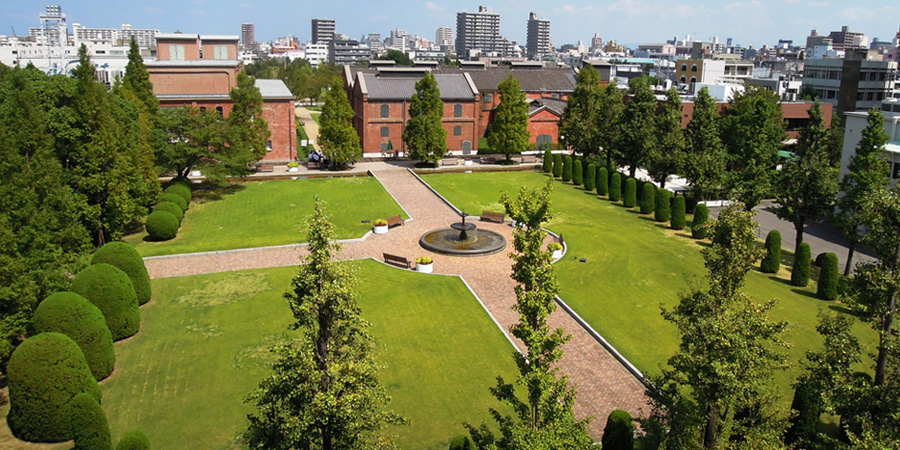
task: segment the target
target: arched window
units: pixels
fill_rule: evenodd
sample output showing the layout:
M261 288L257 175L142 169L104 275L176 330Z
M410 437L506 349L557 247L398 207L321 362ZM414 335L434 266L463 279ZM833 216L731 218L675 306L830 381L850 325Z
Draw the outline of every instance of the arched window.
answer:
M388 145L390 145L386 142L382 142L380 145L380 151L382 151L383 152L388 150Z
M690 80L691 83L695 83L696 81L696 77L692 76Z
M552 143L552 136L547 134L541 134L543 135L539 135L536 139L536 144L539 145L548 143Z
M383 118L389 118L390 113L390 109L388 104L382 104L380 107L380 117Z
M462 144L461 149L464 155L465 154L471 154L472 149L472 145L471 141L463 141Z
M453 131L453 135L456 136L461 136L462 132L462 127L460 126L454 126Z
M454 117L462 117L462 112L463 108L461 104L455 104L454 107Z
M692 73L693 72L697 72L698 70L698 66L695 64L693 64L691 68Z
M390 132L389 127L388 127L385 126L380 128L380 136L383 137L390 137Z
M687 71L687 64L684 64L684 62L681 66L681 71Z
M684 83L686 82L686 78L685 76L681 76L680 79L681 82Z

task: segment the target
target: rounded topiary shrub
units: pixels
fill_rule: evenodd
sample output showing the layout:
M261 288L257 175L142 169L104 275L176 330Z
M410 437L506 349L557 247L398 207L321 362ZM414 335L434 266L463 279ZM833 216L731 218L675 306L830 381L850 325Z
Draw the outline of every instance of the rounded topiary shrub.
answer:
M632 450L634 445L634 427L631 416L627 411L621 410L614 410L608 417L601 443L602 450Z
M573 164L572 158L570 155L566 155L564 159L562 175L562 181L567 182L572 180L572 176L573 170L572 168Z
M172 178L166 186L181 185L189 189L192 189L193 183L189 178L182 176L177 176Z
M178 218L174 215L165 211L154 211L148 215L145 221L145 229L151 239L159 241L169 240L176 236L180 225Z
M180 207L183 211L187 211L188 207L187 203L180 195L172 193L163 193L158 197L158 202L162 202L165 201L174 203Z
M41 333L26 340L17 347L10 358L7 369L10 408L7 421L13 435L22 440L33 442L59 442L71 439L72 435L68 414L69 403L77 394L86 393L100 400L100 388L90 371L82 351L72 339L60 333Z
M147 303L151 297L151 291L149 275L143 260L134 247L126 243L119 241L107 243L97 251L92 258L91 264L96 264L103 263L112 265L123 271L131 280L140 305Z
M552 172L554 177L557 178L561 177L563 172L563 168L562 155L558 153L555 153L553 159Z
M795 256L791 276L791 282L793 285L802 287L807 286L810 278L811 264L811 251L809 245L805 243L801 243Z
M475 448L472 442L468 436L464 435L457 435L450 441L449 450L472 450Z
M823 252L818 254L814 261L815 266L821 268L824 259L827 254L827 252Z
M673 230L683 230L686 224L686 205L684 196L680 195L676 195L673 202L670 225Z
M636 180L632 178L628 178L625 182L625 186L623 200L623 205L627 208L631 208L636 206Z
M666 222L670 220L670 201L671 195L669 191L663 188L659 188L657 191L657 195L655 205L655 220L659 222Z
M163 192L166 193L173 193L180 196L185 202L189 205L192 199L192 193L190 188L182 184L175 184L166 188Z
M827 300L832 300L837 299L839 278L838 259L836 254L832 253L826 253L822 259L822 263L817 286L817 296L822 299Z
M772 229L767 235L765 245L766 253L761 263L760 270L764 273L776 273L779 271L781 262L781 253L782 239L779 231Z
M607 196L609 192L609 174L608 169L604 167L600 167L597 174L596 181L596 187L598 195L603 196Z
M184 213L179 206L174 203L165 201L159 203L153 207L153 212L158 211L163 211L168 212L175 216L178 220L179 226L183 220Z
M102 313L98 308L82 296L72 292L58 292L43 300L34 313L32 321L35 332L39 333L52 332L62 333L72 339L80 348L95 379L102 380L111 374L115 365L115 354L112 337Z
M69 419L75 445L73 450L112 450L112 443L110 430L105 413L98 402L89 394L83 393L75 396L69 406Z
M551 173L553 164L552 159L552 152L548 149L544 151L543 158L543 163L542 168L543 172L547 173Z
M654 211L656 190L655 186L651 183L646 183L642 186L642 190L640 204L640 212L643 214L649 214Z
M617 172L613 173L610 179L609 194L609 200L615 202L621 200L621 175Z
M596 187L596 174L597 170L595 164L589 163L586 169L584 180L584 189L587 191L593 191Z
M583 184L583 165L582 160L578 159L573 162L573 167L572 180L574 185L579 186Z
M709 218L708 207L704 204L698 204L694 210L693 220L691 229L692 237L696 239L703 239L707 237L708 233L708 224Z
M138 429L127 433L120 439L116 446L115 450L150 450L150 443L146 434Z
M114 266L102 263L89 266L80 272L74 279L72 285L72 290L86 298L102 311L114 341L120 340L131 336L138 332L140 324L140 310L138 306L137 297L131 281L125 273Z

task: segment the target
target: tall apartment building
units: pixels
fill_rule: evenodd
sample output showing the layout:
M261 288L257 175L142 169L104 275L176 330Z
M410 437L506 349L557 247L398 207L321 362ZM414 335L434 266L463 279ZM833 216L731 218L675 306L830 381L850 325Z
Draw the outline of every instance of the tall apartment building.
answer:
M849 49L843 59L830 58L816 59L806 59L804 67L803 88L811 87L822 101L833 104L839 113L867 110L880 105L883 99L890 98L896 84L898 63L894 61L882 61L875 51Z
M259 50L259 46L255 39L255 27L253 23L243 23L241 26L241 50L251 52Z
M457 25L456 50L460 59L469 59L479 53L491 56L512 56L512 43L500 35L500 15L492 12L485 6L479 6L478 13L462 12L457 12Z
M589 52L594 53L601 51L603 48L604 42L602 38L599 33L595 33L595 34L592 38L590 47Z
M439 46L453 45L453 29L449 27L440 27L436 29L435 44Z
M118 38L124 45L128 45L130 43L131 37L134 37L138 46L142 48L156 48L156 36L162 31L159 29L145 29L133 28L130 24L122 24L121 28L118 32Z
M864 48L868 47L868 38L863 33L855 32L850 32L848 26L842 26L841 31L832 31L829 36L832 40L834 50L844 50L852 48Z
M311 24L311 42L315 44L327 44L335 38L336 24L334 19L312 19Z
M535 12L530 12L527 26L527 55L529 59L536 60L540 60L545 56L552 54L552 47L550 41L550 21L546 19L540 19Z

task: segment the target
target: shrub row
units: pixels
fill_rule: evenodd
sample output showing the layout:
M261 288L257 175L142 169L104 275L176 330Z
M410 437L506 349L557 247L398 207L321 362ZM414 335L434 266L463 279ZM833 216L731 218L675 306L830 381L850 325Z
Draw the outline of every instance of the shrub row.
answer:
M152 240L162 241L172 239L176 236L184 216L184 212L188 209L192 194L189 181L179 178L171 180L169 185L160 196L157 204L145 220L145 229Z

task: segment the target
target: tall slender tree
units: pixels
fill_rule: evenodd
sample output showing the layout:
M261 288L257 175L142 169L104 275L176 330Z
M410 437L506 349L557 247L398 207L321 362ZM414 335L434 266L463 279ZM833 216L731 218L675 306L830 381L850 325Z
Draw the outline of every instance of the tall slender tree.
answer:
M149 78L149 74L145 65L135 38L131 37L128 55L128 60L125 73L122 79L122 86L132 92L136 98L147 110L151 117L155 117L158 112L158 100L153 91L153 86Z
M599 120L596 124L599 137L606 160L606 167L611 171L615 169L617 162L613 158L620 141L620 135L622 127L622 115L624 111L624 105L623 101L624 95L623 90L619 89L614 79L606 87L603 91Z
M682 107L681 100L676 89L672 88L666 92L667 97L655 119L655 139L648 153L646 166L651 178L664 188L669 176L681 173L685 163L685 152L686 142L682 126Z
M447 132L442 125L443 111L444 107L436 78L428 71L415 85L416 92L412 97L409 108L409 117L403 135L403 140L406 144L410 158L434 165L443 157L447 150L446 138Z
M644 165L648 160L649 153L654 145L657 136L655 126L657 103L651 85L651 78L644 76L635 78L629 81L631 95L630 99L625 107L622 117L621 137L617 151L622 163L628 165L630 177L634 179L638 167Z
M350 102L340 80L335 78L330 88L323 96L325 103L322 109L322 114L320 118L319 145L323 147L325 156L334 163L343 164L351 163L362 157L362 150L358 135L352 124L352 119L354 115Z
M493 149L498 150L506 155L506 160L510 161L511 154L523 152L529 148L530 133L528 129L528 105L525 94L521 89L520 83L511 72L508 78L499 84L500 103L495 110L494 119L488 137L489 146Z
M251 164L263 158L266 153L267 144L271 135L267 121L262 118L263 110L263 99L261 93L255 84L255 79L241 72L237 76L237 85L229 93L233 106L226 122L227 129L226 142L232 157L222 161L218 167L225 170L228 174L240 176L249 174L251 170Z
M697 200L709 199L720 190L725 170L725 154L724 147L719 136L718 125L718 114L715 101L709 94L705 87L700 90L695 101L693 115L686 131L687 143L686 153L685 176L690 181L694 195Z
M602 130L598 126L601 122L601 115L603 111L604 93L600 83L599 73L590 65L585 65L578 74L575 89L568 99L560 125L560 135L565 137L565 144L583 155L596 154L604 144Z

